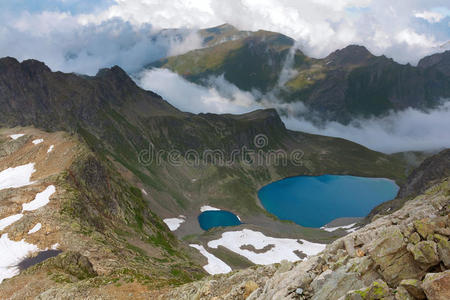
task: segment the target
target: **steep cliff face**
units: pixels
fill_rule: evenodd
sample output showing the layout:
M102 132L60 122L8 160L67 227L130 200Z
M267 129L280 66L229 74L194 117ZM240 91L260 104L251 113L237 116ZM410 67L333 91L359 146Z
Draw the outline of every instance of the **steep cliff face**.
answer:
M414 196L420 193L424 192L424 190L434 182L446 177L450 176L450 148L442 151L438 154L425 160L418 168L414 169L412 173L408 176L407 183L403 185L399 193L399 197L407 197Z
M284 263L239 271L226 276L218 276L185 285L161 295L161 299L315 299L426 299L447 299L450 295L450 184L448 176L444 176L431 182L425 191L408 202L400 209L392 214L380 217L362 228L328 245L323 252L298 263ZM442 159L442 153L435 157L436 163Z

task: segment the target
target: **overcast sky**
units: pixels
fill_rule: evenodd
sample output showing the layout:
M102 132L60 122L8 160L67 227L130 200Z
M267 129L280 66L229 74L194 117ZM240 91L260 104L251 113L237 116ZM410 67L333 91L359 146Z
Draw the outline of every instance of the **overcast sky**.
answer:
M228 23L244 30L266 29L283 33L296 39L303 50L311 56L322 57L337 49L352 43L364 45L375 54L385 54L399 62L416 64L419 58L431 53L442 51L441 46L450 40L450 6L448 0L333 0L226 0L125 0L42 0L38 1L20 0L1 0L0 5L0 56L13 56L19 59L36 58L44 61L53 69L93 74L99 68L117 64L132 72L141 65L169 54L178 53L199 47L199 40L192 36L181 47L176 35L155 38L155 34L162 28L177 28L188 29L208 27Z

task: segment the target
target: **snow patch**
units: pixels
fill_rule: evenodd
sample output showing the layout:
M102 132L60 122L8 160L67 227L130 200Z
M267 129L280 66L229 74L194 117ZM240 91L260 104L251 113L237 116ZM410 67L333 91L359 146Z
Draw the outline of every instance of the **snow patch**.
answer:
M186 221L182 218L165 218L167 219L163 219L163 220L172 232L178 229L183 222L185 222Z
M30 253L35 252L39 250L37 246L26 242L23 240L17 242L13 241L8 238L8 234L3 234L0 238L0 284L5 278L10 278L19 274L20 270L17 266L19 262L25 258Z
M9 216L5 218L1 219L0 220L0 231L4 229L22 218L23 216L23 214L14 214L16 215Z
M36 139L31 142L35 145L36 145L41 143L45 140L41 139Z
M350 233L354 232L362 227L358 226L350 229L345 230L349 233Z
M202 267L210 274L213 275L218 274L222 274L231 272L232 270L227 264L215 256L211 254L207 251L205 249L202 245L192 244L188 245L198 250L201 254L207 258L208 262L208 264Z
M34 200L28 203L25 203L21 206L23 207L23 211L32 211L40 208L48 204L49 203L49 199L52 194L55 193L56 190L54 185L49 185L44 191L37 194L36 195Z
M210 206L206 205L207 206L202 206L200 209L201 212L210 211L219 211L220 209Z
M51 248L53 250L57 250L59 248L60 244L58 243L56 243L52 245Z
M0 172L0 190L4 189L13 188L17 188L29 185L35 183L30 181L31 175L36 171L34 167L35 165L33 162L28 164L12 168L9 168Z
M319 228L324 230L326 231L331 232L332 232L339 229L343 229L349 232L350 232L351 228L357 224L355 223L354 223L347 225L343 226L331 227L326 227L324 226Z
M10 138L14 140L16 140L21 137L25 135L23 134L13 134L8 136L10 137Z
M31 234L36 232L40 230L42 226L41 223L37 223L33 228L28 231L28 234Z
M255 264L268 265L266 264L280 263L282 260L295 261L301 260L293 251L300 251L309 256L314 255L325 249L325 244L312 243L305 240L300 240L300 244L297 239L280 238L276 238L265 236L263 233L247 229L222 233L222 238L208 242L208 247L216 249L218 246L222 246L236 253L245 257ZM268 246L273 245L269 250L263 253L258 253L245 249L240 248L245 245L253 246L257 250L261 250Z
M52 145L48 148L47 153L48 153L52 152L54 148L54 145Z

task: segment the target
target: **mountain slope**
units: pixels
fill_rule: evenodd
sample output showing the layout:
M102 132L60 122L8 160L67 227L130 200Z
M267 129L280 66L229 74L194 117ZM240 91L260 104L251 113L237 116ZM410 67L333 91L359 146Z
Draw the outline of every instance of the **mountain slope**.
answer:
M26 61L20 64L12 59L1 59L0 64L0 84L2 88L0 96L0 125L7 127L30 125L49 130L64 130L80 134L97 153L114 161L132 173L155 197L150 197L161 213L182 213L183 209L198 207L201 202L210 202L232 209L234 204L243 209L242 214L250 214L262 210L255 204L258 187L283 177L304 174L347 174L386 177L403 180L403 162L393 157L374 152L356 144L344 140L288 131L274 110L258 111L241 116L206 114L195 115L180 112L156 95L138 88L122 70L117 67L99 72L96 77L84 77L71 74L53 73L41 63L34 61ZM200 154L209 149L224 149L226 158L236 149L240 149L244 146L257 150L252 141L257 134L264 134L269 141L265 150L284 150L288 155L296 149L303 152L302 164L298 166L289 163L285 166L243 167L241 160L230 166L205 165L195 169L186 164L181 167L175 167L164 160L160 165L154 161L148 165L138 162L139 154L148 149L150 141L157 151L169 151L175 149L183 153L189 150L195 150ZM242 190L239 181L253 183ZM198 179L194 185L189 184L193 178ZM235 201L225 200L237 197Z
M169 218L184 214L186 219L181 228L174 232L178 237L187 239L191 243L199 243L215 234L220 234L220 230L203 233L198 224L197 217L201 206L211 205L235 212L250 227L274 236L302 238L313 241L330 242L340 235L280 221L267 214L259 205L257 191L261 186L285 177L298 175L343 174L391 178L401 182L405 179L404 162L396 157L382 154L345 140L301 133L287 130L275 110L262 110L242 115L190 114L179 111L154 93L142 90L118 67L102 70L94 77L52 72L42 63L31 60L20 63L13 58L2 58L0 62L0 125L9 135L24 130L27 135L13 142L30 144L30 139L58 131L65 131L79 148L72 163L58 170L60 187L65 189L58 212L64 216L61 230L69 236L76 233L77 239L62 245L65 255L46 261L2 285L8 293L15 294L19 286L35 275L46 282L33 284L36 293L49 293L50 297L57 297L58 293L67 289L84 290L94 293L104 290L116 290L117 278L136 282L127 286L134 290L146 289L179 284L203 275L196 263L205 264L205 258L175 238L159 218ZM91 279L77 279L61 266L66 260L85 261L72 251L87 257L98 274ZM254 156L240 156L228 164L212 159L205 151L221 149L225 159L231 158L234 150L248 149L256 152ZM277 160L258 163L259 158L271 158L269 150L279 150L286 155L286 163ZM218 248L217 254L240 267L244 264L240 258ZM176 158L187 154L198 153L198 163L191 157L180 161ZM10 146L10 138L3 136L8 145L1 153L9 153L17 146ZM53 281L49 272L60 274ZM162 155L149 157L149 152ZM97 252L108 254L98 257Z
M150 65L153 67L161 67L168 68L177 72L187 79L197 83L206 82L209 76L218 76L223 74L225 79L244 90L257 89L261 91L266 92L275 87L286 57L290 49L295 42L290 38L281 34L261 30L250 34L241 34L231 40L212 45L211 47L192 51L182 55L163 59ZM229 29L236 36L235 30Z
M209 85L208 77L223 75L230 82L242 89L248 91L255 89L263 93L271 92L280 102L302 102L322 119L339 121L345 123L356 117L378 116L386 113L390 110L402 110L409 107L423 109L439 105L441 98L450 98L450 79L447 68L449 56L444 53L424 58L417 67L399 64L384 56L375 56L362 46L351 45L343 49L335 51L325 58L319 59L310 58L297 49L293 48L294 42L289 38L280 34L263 32L248 32L243 36L236 35L236 29L227 29L235 34L235 38L200 50L194 50L185 54L168 58L152 63L149 67L167 68L194 82ZM221 30L226 31L226 26Z
M145 290L167 285L184 283L203 276L203 271L187 256L188 250L178 242L159 217L151 212L139 189L131 185L106 161L102 161L78 138L63 132L48 133L32 128L17 128L0 130L0 165L2 185L0 189L0 224L2 263L0 271L0 292L1 297L22 299L71 284L76 285L81 284L90 289L103 288L114 283L127 286L131 282ZM34 167L29 172L29 183L2 186L6 182L18 182L25 174L21 171L13 172L30 164ZM17 275L21 271L21 276L10 279L4 279ZM23 136L12 138L16 133ZM28 251L34 252L29 257Z

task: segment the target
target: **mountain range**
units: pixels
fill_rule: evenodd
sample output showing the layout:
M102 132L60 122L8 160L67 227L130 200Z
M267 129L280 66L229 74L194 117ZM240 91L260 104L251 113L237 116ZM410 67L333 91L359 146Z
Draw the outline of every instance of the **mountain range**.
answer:
M181 55L165 58L150 64L146 67L168 68L190 81L207 86L211 84L211 77L223 76L228 81L242 90L256 92L260 99L267 97L278 104L302 102L309 110L304 115L324 120L338 121L345 124L356 118L364 118L383 115L392 110L399 111L410 107L424 110L435 107L450 97L450 79L449 74L450 50L424 58L415 66L400 64L385 56L375 56L362 46L351 45L336 51L323 58L313 58L304 54L294 40L282 34L260 30L255 32L240 31L232 26L226 24L221 26L200 31L200 35L204 38L204 48L191 51Z

